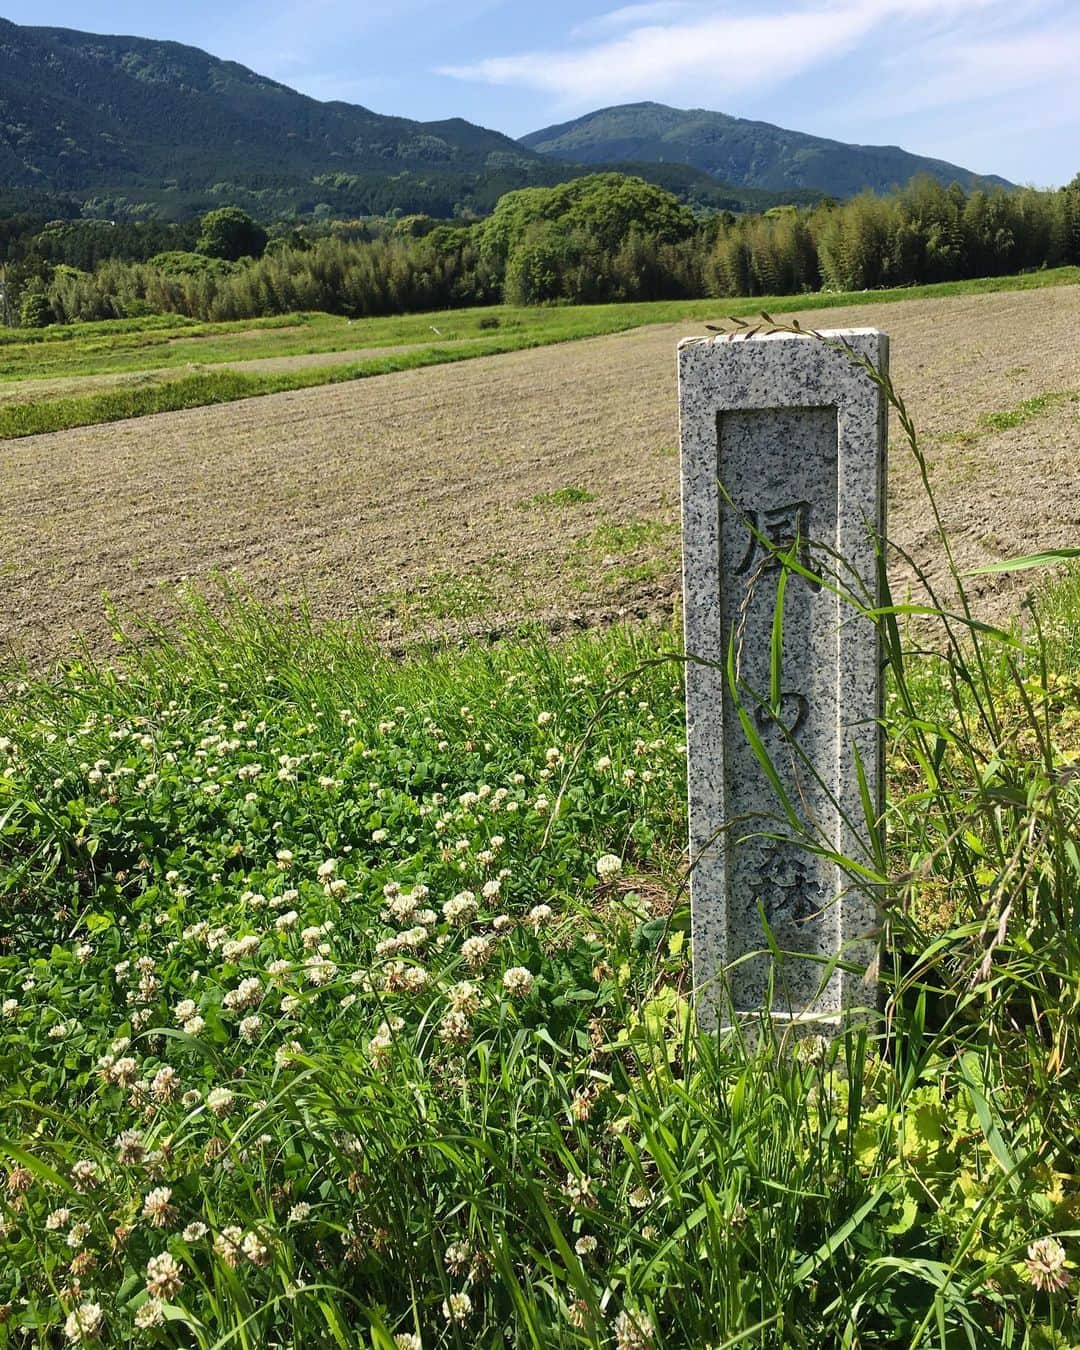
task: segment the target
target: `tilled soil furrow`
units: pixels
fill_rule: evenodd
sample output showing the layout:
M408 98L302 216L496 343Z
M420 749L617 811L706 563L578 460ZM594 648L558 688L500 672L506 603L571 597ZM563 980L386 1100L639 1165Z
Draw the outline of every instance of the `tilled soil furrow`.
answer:
M214 571L234 569L254 594L276 599L305 593L322 616L368 615L390 637L430 628L503 630L522 614L558 623L604 621L621 613L670 611L677 589L678 464L674 350L677 339L702 325L667 325L617 335L0 444L0 638L37 665L65 655L80 628L101 652L112 648L100 594L160 618L174 613L173 581L207 582ZM804 327L880 326L892 335L893 376L922 430L957 555L965 568L1014 553L1078 542L1080 489L1077 404L1065 402L999 433L979 421L1037 396L1080 388L1080 287L820 311L797 316ZM942 559L913 463L894 431L890 476L890 533L940 580ZM1008 614L1029 577L981 579L975 585L987 613ZM565 488L585 488L591 499L562 503L533 500ZM910 579L898 564L893 581L902 589Z

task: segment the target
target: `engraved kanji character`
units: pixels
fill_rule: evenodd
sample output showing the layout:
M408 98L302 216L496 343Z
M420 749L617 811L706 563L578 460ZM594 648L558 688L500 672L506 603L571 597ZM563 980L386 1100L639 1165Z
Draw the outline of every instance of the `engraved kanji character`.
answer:
M750 532L746 550L741 560L734 570L738 576L749 571L758 553L762 554L762 569L781 565L776 553L788 552L798 544L797 562L810 571L813 567L809 546L809 524L811 504L804 500L776 507L766 508L760 512L750 509L742 513Z

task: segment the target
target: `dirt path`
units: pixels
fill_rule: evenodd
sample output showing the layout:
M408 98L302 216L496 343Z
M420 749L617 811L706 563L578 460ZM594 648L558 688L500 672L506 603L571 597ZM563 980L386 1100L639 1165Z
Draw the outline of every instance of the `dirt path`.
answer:
M111 646L101 595L160 617L175 611L175 582L207 583L214 570L237 573L256 595L279 599L305 593L320 615L364 615L384 637L449 625L497 632L524 614L563 624L671 609L678 586L678 496L674 345L701 325L670 325L585 341L0 444L0 640L38 664L65 654L80 631L100 651ZM1043 394L1080 389L1080 287L815 312L798 316L805 326L879 325L893 336L893 375L930 446L935 484L963 566L1032 549L1080 542L1080 424L1075 397L1005 432L980 433L978 419ZM890 534L940 577L938 547L911 461L895 438L890 474ZM1017 604L1015 590L1000 580L980 586L988 612L1006 613Z

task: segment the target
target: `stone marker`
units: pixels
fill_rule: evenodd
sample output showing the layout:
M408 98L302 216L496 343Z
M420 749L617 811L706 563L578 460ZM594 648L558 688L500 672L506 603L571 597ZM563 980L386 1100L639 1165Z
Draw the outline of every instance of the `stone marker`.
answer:
M844 352L806 335L769 334L685 340L679 350L682 499L693 951L699 1018L705 1026L763 1008L773 981L772 1009L781 1018L835 1021L845 1008L874 1005L872 981L827 966L798 954L775 962L766 950L762 911L782 952L841 959L866 971L876 954L874 900L842 868L789 841L794 832L744 729L727 683L728 645L734 634L743 710L766 749L803 827L840 855L865 859L864 818L854 751L861 759L870 800L880 815L883 785L881 655L875 626L830 590L781 565L775 551L877 603L878 585L873 533L884 534L887 403L881 388ZM855 329L823 334L887 371L888 337L874 329ZM771 636L782 574L785 578L779 688L772 684Z

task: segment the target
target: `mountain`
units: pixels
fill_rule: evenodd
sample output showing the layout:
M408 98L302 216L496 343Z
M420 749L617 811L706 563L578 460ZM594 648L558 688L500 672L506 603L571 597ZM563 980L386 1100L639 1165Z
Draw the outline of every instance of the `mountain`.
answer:
M881 193L903 184L916 174L927 174L947 184L956 181L967 189L978 183L1011 186L1005 179L991 175L982 176L946 162L909 153L896 146L863 146L843 143L702 109L680 110L649 101L603 109L522 137L519 144L540 153L583 164L658 161L692 166L734 187L750 187L778 192L812 188L836 197L848 197L868 187Z
M847 146L713 113L683 113L652 103L605 110L518 141L458 118L428 123L382 114L343 102L320 102L241 66L180 43L17 25L0 18L0 195L28 194L44 203L74 197L88 215L185 217L226 203L243 206L262 219L297 214L351 215L422 212L438 217L489 212L503 192L530 185L550 185L600 168L637 173L694 205L743 211L892 185L921 169L970 182L972 174L900 151Z
M18 25L0 19L0 189L89 199L88 213L111 216L152 213L176 218L226 203L241 205L263 218L296 213L380 214L395 210L447 217L463 211L487 212L504 192L527 185L550 185L590 171L537 154L507 136L457 119L429 123L382 115L346 102L320 102L241 66L179 43ZM694 204L749 210L776 204L782 197L727 188L691 165L641 165L633 168Z
M321 103L240 66L178 43L21 26L0 19L0 182L9 187L39 187L54 191L120 193L149 202L198 197L233 200L238 186L245 197L290 198L308 210L350 185L335 181L335 175L353 176L353 188L402 174L419 179L415 194L418 207L461 188L465 180L519 171L527 178L538 157L508 137L458 119L429 123L382 115L342 102ZM552 176L547 166L534 170L543 182Z

